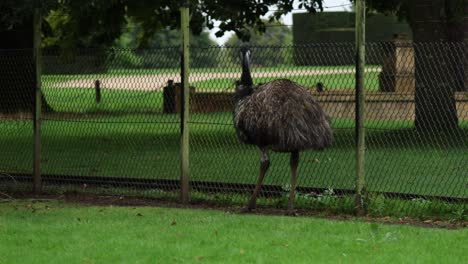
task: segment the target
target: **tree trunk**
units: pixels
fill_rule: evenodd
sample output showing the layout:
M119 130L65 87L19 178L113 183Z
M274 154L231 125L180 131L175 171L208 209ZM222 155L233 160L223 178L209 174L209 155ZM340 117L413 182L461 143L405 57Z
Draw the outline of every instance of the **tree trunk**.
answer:
M457 78L448 79L455 76L448 71L451 63L445 55L451 50L450 44L430 43L417 43L415 46L415 62L416 66L415 71L416 88L415 95L416 112L415 125L420 132L424 132L431 133L441 131L455 131L458 127L458 119L454 94L456 86Z
M464 60L463 67L464 67L463 72L464 70L464 83L462 91L468 92L468 14L468 4L465 4L462 12L465 14L463 20L460 24L461 24L463 28L463 32L464 52L464 57L463 55Z
M7 31L0 32L0 113L10 114L19 113L32 113L34 108L35 89L36 85L35 72L35 65L33 53L33 34L32 19L25 22L21 25ZM43 99L43 111L50 111L51 109Z
M440 131L453 131L458 129L458 121L454 93L463 81L463 74L457 74L458 70L453 69L461 69L463 72L463 60L456 59L455 47L462 47L461 43L452 43L457 40L451 38L457 34L452 34L449 28L454 25L448 22L446 11L446 1L454 1L452 0L413 0L411 3L410 23L413 31L415 58L415 71L416 87L415 96L416 112L415 125L418 131L429 133ZM458 55L463 58L463 53ZM462 33L458 32L458 36Z
M446 32L448 41L455 43L453 49L449 55L452 61L450 69L455 80L455 91L468 91L465 82L467 77L466 72L466 68L468 65L468 46L466 42L468 35L468 16L465 17L468 11L468 2L465 0L446 0L446 4L450 5L446 9L448 13L447 16Z

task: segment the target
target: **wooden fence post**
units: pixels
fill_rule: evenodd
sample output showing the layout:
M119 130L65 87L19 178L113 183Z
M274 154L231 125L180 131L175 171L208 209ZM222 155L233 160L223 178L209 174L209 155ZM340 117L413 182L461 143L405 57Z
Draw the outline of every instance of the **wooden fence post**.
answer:
M355 114L356 122L355 126L356 130L355 136L356 142L356 168L355 191L355 204L356 214L360 215L364 215L366 211L365 208L365 151L365 130L364 126L365 110L365 97L364 78L365 56L365 0L356 0L355 13L356 27L355 31L356 73L356 105Z
M33 134L34 139L33 162L33 193L39 193L42 191L41 162L41 127L42 113L41 76L41 54L40 50L41 40L41 16L39 8L35 8L34 11L33 25L34 31L33 57L35 65L35 86L34 115Z
M189 23L189 9L186 5L180 8L181 20L182 51L181 54L181 81L182 87L181 106L182 108L180 112L181 114L181 165L180 163L181 173L180 177L181 185L181 202L188 205L189 199L189 128L188 124L189 116L189 99L190 95L189 90L189 30L190 32Z

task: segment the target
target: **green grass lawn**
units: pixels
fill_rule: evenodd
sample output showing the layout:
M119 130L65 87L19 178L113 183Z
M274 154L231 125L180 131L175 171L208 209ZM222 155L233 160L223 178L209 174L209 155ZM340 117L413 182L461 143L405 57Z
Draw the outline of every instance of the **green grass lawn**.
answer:
M59 113L46 115L42 128L42 154L41 167L45 174L173 179L179 178L179 156L180 140L179 117L175 114L161 114L162 104L162 92L113 91L104 89L102 103L94 103L94 92L90 89L44 89L46 101ZM468 122L460 123L461 130L452 135L436 137L425 137L414 130L412 122L382 121L367 121L366 181L368 190L462 197L467 197L466 184L468 180ZM237 183L255 183L258 172L259 157L256 148L239 143L235 135L231 113L191 114L190 125L190 174L192 180ZM354 185L355 165L354 136L354 121L349 119L333 119L335 141L332 147L324 151L309 151L302 153L299 171L299 184L303 186L352 189ZM26 120L0 121L0 172L13 173L30 173L32 169L32 121ZM285 154L272 153L271 158L272 165L264 183L284 186L287 190L289 183L289 157Z
M92 79L101 76L105 76L110 77L114 76L137 75L152 75L172 73L179 73L180 69L176 67L172 68L150 69L136 69L126 68L110 69L106 72L94 74L65 74L57 75L51 74L42 76L42 83L48 85L58 82L73 80L88 79ZM272 72L283 71L285 72L292 71L328 70L351 70L356 67L352 65L336 66L305 66L283 65L285 66L267 67L253 67L251 72ZM200 73L214 73L225 72L234 73L240 71L240 65L232 65L232 67L202 68L191 68L191 73L195 74ZM367 65L365 69L378 69L381 67L376 65Z
M267 77L263 77L255 78L255 83L265 83L280 78L284 78L292 80L305 87L315 87L318 82L323 83L325 90L354 89L355 85L355 74L335 74L313 75L304 75L288 76L286 72L281 75L274 75ZM198 89L234 89L234 78L218 78L216 79L212 79L190 83ZM378 72L371 72L366 74L365 88L370 91L377 91L379 88Z
M79 206L60 202L0 201L0 263L206 263L425 263L465 263L467 256L466 249L468 229L451 230L435 229L398 225L387 225L354 221L340 221L303 217L296 218L279 216L241 215L221 211L146 207Z
M149 114L132 114L98 117L84 114L66 117L49 116L43 123L43 149L42 168L44 173L71 175L179 179L179 127L177 115ZM412 124L403 122L368 122L366 165L366 174L369 190L463 197L467 196L465 185L467 179L466 170L468 155L467 130L449 140L424 139L411 128ZM236 183L255 183L258 172L258 154L254 147L239 144L232 126L230 112L209 114L193 114L191 121L190 172L192 180L216 181ZM325 151L307 151L302 154L299 170L299 184L305 186L339 188L353 188L355 159L353 145L353 126L351 120L335 119L332 124L335 130L335 144ZM27 121L0 121L0 141L0 167L2 172L32 172L32 123ZM265 180L265 184L275 184L287 187L289 183L289 157L285 154L271 153L272 166Z
M253 66L251 70L253 72L262 72L293 71L299 71L322 70L351 70L355 69L355 65L351 65L319 66L307 66L285 65L278 65L270 67L263 66L261 67L257 66ZM176 73L180 71L180 69L176 67L174 68L148 69L140 69L112 68L107 71L106 74L111 75L142 74L151 74L172 73ZM205 67L198 68L194 67L189 68L191 73L198 73L221 72L240 72L240 64L232 64L231 66L217 67L213 68ZM382 65L366 65L365 68L368 69L380 69Z
M274 72L271 76L265 77L255 78L255 83L263 83L280 78L287 78L307 87L314 87L319 81L324 84L325 90L344 89L352 89L355 87L354 74L351 73L312 75L301 74L288 76L288 72L315 71L319 70L324 71L353 70L355 66L285 66L276 67L256 67L252 68L252 72ZM179 69L175 68L170 68L166 69L114 69L102 74L80 74L58 75L43 75L42 80L43 86L47 88L53 86L58 83L75 80L94 79L98 79L103 76L110 77L130 75L154 75L172 73L177 73ZM233 78L211 78L210 80L197 81L190 84L200 89L227 89L234 88ZM230 73L235 72L239 72L239 66L232 67L214 68L195 68L191 69L192 74L207 73L216 73L225 72ZM377 90L379 85L378 76L378 72L370 72L366 74L366 89L371 90ZM373 65L369 65L365 68L371 70L379 69L379 66Z
M120 90L102 89L101 94L102 100L98 105L95 101L95 89L73 88L60 89L52 88L44 88L44 92L47 102L52 106L55 111L60 112L85 114L88 113L108 113L115 114L120 113L127 114L133 112L147 113L162 112L163 104L163 96L162 92L153 91L149 92L145 91L134 91Z

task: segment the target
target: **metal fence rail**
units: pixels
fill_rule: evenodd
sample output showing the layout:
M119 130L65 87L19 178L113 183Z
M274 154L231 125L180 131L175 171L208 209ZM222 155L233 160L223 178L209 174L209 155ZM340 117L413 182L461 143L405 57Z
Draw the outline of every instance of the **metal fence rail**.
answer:
M172 196L179 187L181 86L179 46L141 51L124 49L63 51L49 50L42 52L42 81L43 105L41 165L45 189L51 190L63 187L79 190L84 188L99 187L118 193L125 189L137 191L144 189L161 190ZM367 149L366 154L366 190L394 197L429 199L433 197L447 201L467 201L468 141L467 43L451 43L416 44L398 40L393 42L366 44L366 56L372 58L365 69ZM353 192L355 171L354 110L355 69L353 65L354 43L318 43L314 45L251 47L253 56L252 75L256 85L280 78L288 78L307 88L331 117L335 140L332 147L323 151L307 151L302 154L299 170L299 193L306 195L318 195L327 190L343 196ZM256 147L239 144L232 122L234 81L240 78L239 47L190 47L190 176L192 191L207 193L250 193L257 176L259 159ZM29 190L31 186L33 138L30 87L23 88L32 64L23 68L21 56L27 51L0 52L0 92L4 99L7 92L10 110L0 113L0 189ZM271 156L271 167L265 179L264 195L277 196L289 189L289 156L277 153ZM446 123L443 117L456 119L456 129L441 131L439 126L428 129L417 128L415 121L421 113L416 111L441 112L434 115L435 122ZM437 56L445 65L443 74L438 71L441 65L430 65L425 56ZM438 109L431 108L431 93L439 97L447 94L450 100L439 98ZM422 94L423 82L435 86ZM455 106L455 115L449 115ZM6 90L5 85L15 86ZM240 199L244 196L231 196Z

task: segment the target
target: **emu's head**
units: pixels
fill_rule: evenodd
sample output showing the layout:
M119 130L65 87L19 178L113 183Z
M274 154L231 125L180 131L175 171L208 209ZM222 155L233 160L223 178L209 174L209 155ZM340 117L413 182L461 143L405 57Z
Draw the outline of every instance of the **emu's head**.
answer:
M242 47L240 50L240 58L242 63L242 67L244 67L245 66L250 73L251 68L250 68L252 52L251 51L248 47Z

